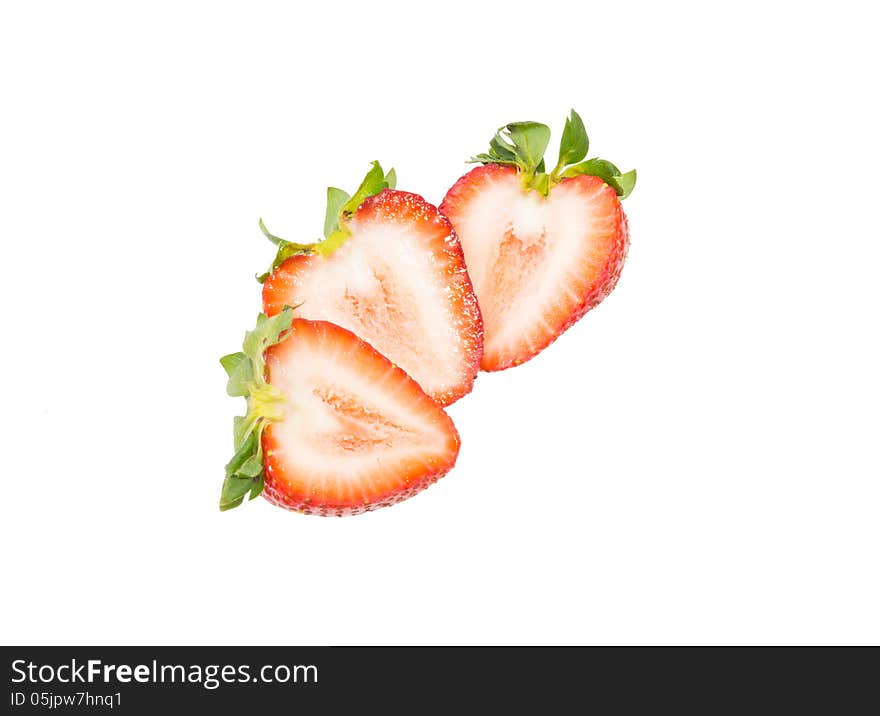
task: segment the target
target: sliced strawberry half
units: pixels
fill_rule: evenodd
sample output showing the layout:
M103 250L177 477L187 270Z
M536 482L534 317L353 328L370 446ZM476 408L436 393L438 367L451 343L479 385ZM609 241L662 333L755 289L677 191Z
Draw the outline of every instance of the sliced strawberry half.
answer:
M433 206L418 195L389 188L375 162L369 190L335 199L330 189L324 242L298 246L279 262L264 281L263 305L266 315L274 315L286 305L297 306L299 317L331 321L352 331L406 371L433 398L445 406L471 391L482 353L482 324L479 309L465 266L462 249L450 222ZM346 203L336 208L343 197Z
M530 360L610 293L619 278L628 247L628 226L619 198L628 195L635 182L635 171L622 175L612 163L599 159L583 160L589 144L580 118L573 110L561 142L559 162L553 172L545 173L543 155L551 133L545 125L530 122L507 125L492 139L490 152L473 159L486 164L461 177L449 191L439 209L451 220L463 247L466 263L481 309L484 326L483 370L502 370Z
M221 507L235 507L258 486L268 501L291 510L322 515L352 515L392 504L416 494L448 472L456 461L460 441L452 420L402 369L349 331L330 322L291 318L292 311L289 307L272 319L264 319L256 328L266 336L251 346L265 363L252 362L246 394L250 413L240 420L253 422L253 432L241 441L236 422L237 445L250 441L248 460L262 468L258 474L249 475L239 467L228 468ZM262 367L264 379L255 379Z

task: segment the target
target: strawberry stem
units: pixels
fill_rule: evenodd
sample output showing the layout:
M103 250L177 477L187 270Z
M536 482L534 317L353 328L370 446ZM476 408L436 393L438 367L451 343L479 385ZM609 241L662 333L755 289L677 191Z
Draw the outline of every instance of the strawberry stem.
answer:
M581 118L576 111L572 110L566 121L560 144L559 157L555 166L549 174L544 171L544 155L550 136L550 129L545 125L534 122L519 122L506 125L498 130L490 143L490 151L472 157L468 162L514 166L521 172L522 187L527 191L534 190L547 197L551 189L563 179L581 175L597 176L613 188L621 199L626 198L633 190L636 180L635 170L623 173L609 161L595 158L584 161L589 149L589 140Z
M284 418L284 408L286 401L282 392L273 386L266 384L259 386L255 384L252 388L247 398L248 412L246 420L256 422L261 419L276 421Z
M283 393L276 387L269 384L266 379L265 350L289 337L293 318L293 308L286 306L281 312L272 318L259 314L255 329L246 333L241 352L224 356L220 362L228 374L227 393L231 396L245 397L247 405L247 414L235 418L233 431L235 452L225 469L226 473L221 492L220 509L225 510L240 506L247 495L251 500L263 490L263 458L261 438L263 430L268 423L283 419L287 402Z

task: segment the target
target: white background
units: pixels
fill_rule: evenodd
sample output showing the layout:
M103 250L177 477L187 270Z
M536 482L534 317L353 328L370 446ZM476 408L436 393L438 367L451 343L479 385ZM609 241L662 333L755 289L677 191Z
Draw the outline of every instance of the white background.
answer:
M868 3L589 3L461 3L4 3L0 16L0 218L3 324L2 642L9 643L876 643L880 640L878 386L878 49ZM278 235L305 242L321 235L326 185L354 188L373 158L398 169L399 185L437 203L498 125L515 120L540 119L558 131L570 106L584 116L594 153L639 172L639 184L625 204L633 232L630 256L616 292L537 359L517 369L479 377L473 393L450 409L464 442L455 471L412 501L360 517L329 520L288 513L259 500L224 515L216 509L223 469L231 449L231 421L244 403L226 397L218 356L237 349L260 306L254 277L273 257L255 224L260 215Z

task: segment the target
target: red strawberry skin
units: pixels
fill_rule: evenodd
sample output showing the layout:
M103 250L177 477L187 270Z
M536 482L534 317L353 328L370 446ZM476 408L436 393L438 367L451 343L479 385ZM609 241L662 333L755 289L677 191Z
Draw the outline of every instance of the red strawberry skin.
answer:
M451 419L407 374L350 331L328 322L294 319L289 337L266 350L267 381L283 392L289 405L285 419L268 424L261 437L264 454L264 497L278 506L308 514L345 516L362 513L402 501L434 483L454 466L459 450L459 436Z
M349 221L350 239L327 258L317 253L294 256L285 261L267 278L263 288L264 313L272 317L286 305L299 306L297 316L331 321L356 333L412 376L432 398L446 406L471 391L482 357L483 331L479 307L464 262L463 251L450 221L418 194L388 189L366 199Z
M452 221L460 238L483 316L485 339L481 368L488 371L503 370L520 364L535 356L609 294L618 281L629 245L628 224L616 192L598 177L583 175L561 180L546 198L520 188L517 168L489 163L474 169L459 179L448 192L439 209ZM558 285L545 292L546 283L528 283L542 263L550 260L554 249L550 242L561 221L566 234L579 228L565 225L584 223L583 235L567 243L566 267L557 272ZM516 234L516 212L525 205L538 220L528 236ZM490 206L486 203L491 192L511 200ZM541 223L542 204L546 204L547 223ZM581 223L580 204L583 208Z

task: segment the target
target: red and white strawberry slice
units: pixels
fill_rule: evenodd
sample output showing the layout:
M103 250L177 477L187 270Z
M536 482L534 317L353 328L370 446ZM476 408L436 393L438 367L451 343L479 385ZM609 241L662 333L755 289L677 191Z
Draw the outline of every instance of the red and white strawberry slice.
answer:
M286 305L298 306L298 316L329 321L349 329L406 371L430 396L445 406L471 391L482 353L482 323L478 306L465 266L461 247L451 224L436 208L416 194L394 190L376 162L353 198L337 189L329 189L324 241L309 245L281 243L275 267L266 278L263 289L263 312L272 317Z
M294 319L288 307L271 319L263 317L245 341L245 351L222 359L230 374L230 393L248 397L249 413L236 422L236 455L228 467L220 508L236 507L248 495L260 490L271 503L296 511L324 515L351 515L389 505L414 495L447 473L455 463L460 441L451 419L405 372L351 332L330 322ZM244 381L235 372L249 361ZM246 434L244 424L252 425Z
M439 209L451 220L461 241L469 273L479 302L484 326L483 370L500 370L521 364L536 355L610 293L619 278L628 247L628 225L619 199L629 194L635 184L635 171L621 174L612 163L599 159L584 160L589 144L581 119L573 110L562 137L559 162L552 172L545 172L543 156L551 133L545 125L531 122L514 123L500 129L491 143L489 152L472 159L484 163L459 179L449 191Z

